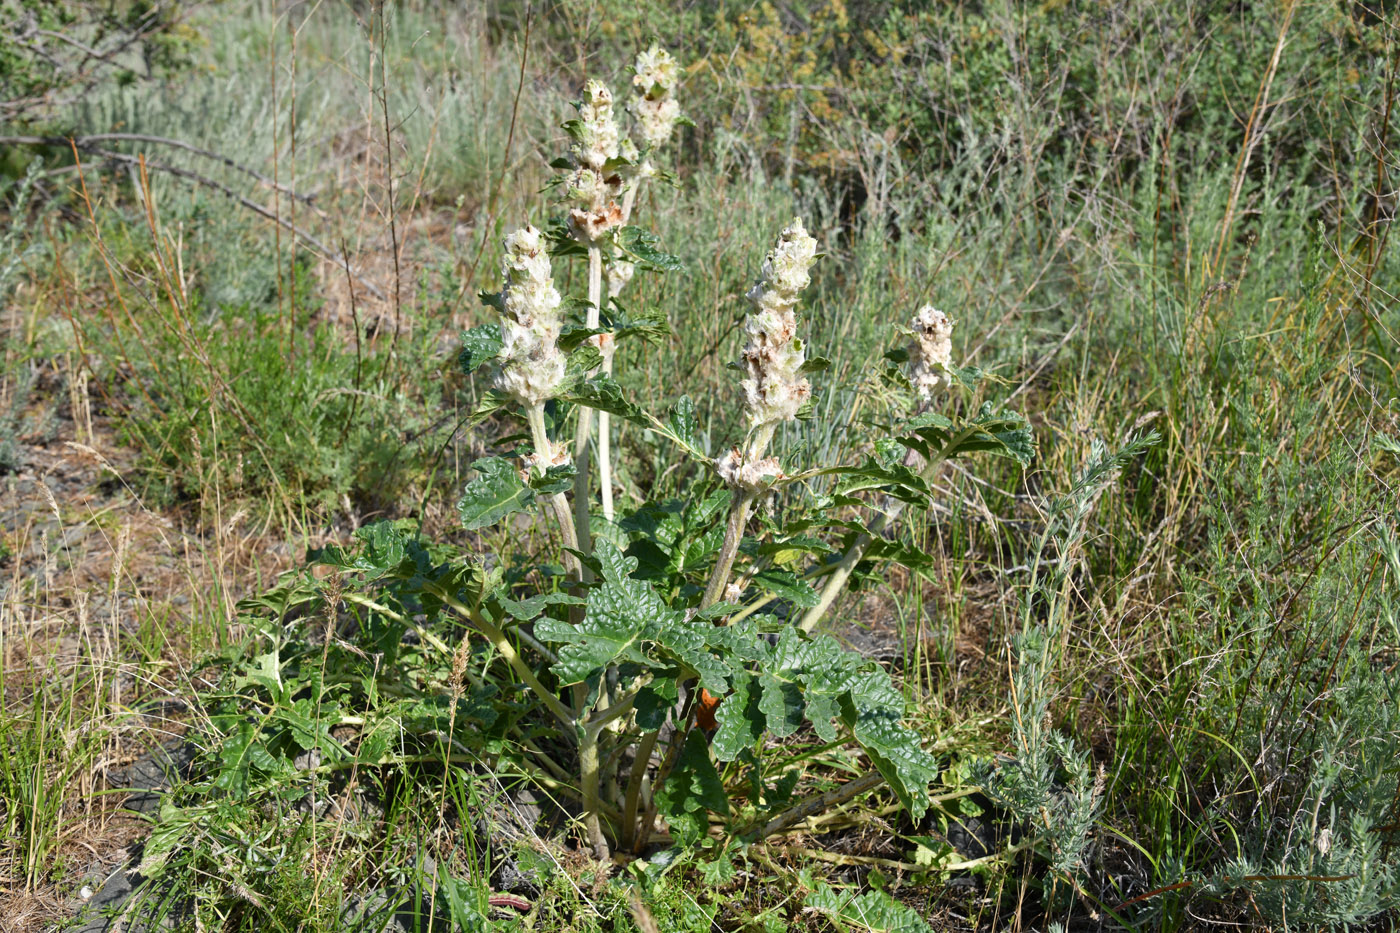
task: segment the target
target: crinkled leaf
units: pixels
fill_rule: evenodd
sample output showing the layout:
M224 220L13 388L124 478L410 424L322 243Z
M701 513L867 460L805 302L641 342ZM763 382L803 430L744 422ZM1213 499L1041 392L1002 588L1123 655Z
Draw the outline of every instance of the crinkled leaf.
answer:
M708 828L707 810L728 815L728 798L721 780L710 758L709 747L700 730L694 729L689 732L675 767L655 796L658 810L666 819L677 839L684 845L691 844L704 836Z
M627 400L621 387L610 377L604 374L599 374L577 384L572 387L567 396L568 400L578 404L626 418L633 419L642 416L642 411L638 406Z
M819 595L806 583L798 579L796 575L788 571L770 570L757 574L752 581L762 588L781 597L801 608L809 608L819 603Z
M758 706L756 691L751 690L752 678L740 677L735 680L733 693L725 699L716 712L717 729L712 740L712 748L717 759L721 761L731 761L758 742L763 730L763 716Z
M1029 424L1023 415L1015 412L997 412L989 401L983 405L976 417L966 423L957 423L942 415L930 412L913 419L904 429L911 433L898 437L899 441L927 458L949 459L967 453L983 451L1013 459L1025 465L1034 457L1034 437Z
M495 323L487 323L465 331L462 335L462 348L459 354L459 365L463 372L469 374L499 357L503 342L500 326ZM482 296L485 301L488 297L484 292Z
M668 714L678 700L678 684L676 678L658 677L640 689L637 694L634 705L638 725L647 730L658 730L665 722Z
M498 595L496 598L505 612L518 621L527 622L537 618L548 605L582 605L584 600L571 594L561 593L548 593L538 595L517 601L505 596Z
M917 912L895 900L883 891L873 890L857 896L847 891L842 891L819 882L816 888L805 900L804 909L824 913L839 925L858 924L860 929L876 933L932 933L932 929Z
M678 257L664 252L658 248L659 238L652 232L636 226L625 226L618 235L618 244L634 261L645 267L668 272L681 270L684 266Z
M578 625L545 618L536 623L536 636L550 642L564 644L552 669L564 684L580 683L616 661L628 661L645 668L660 669L678 664L699 676L702 685L716 694L727 690L731 667L710 648L709 637L716 628L710 623L687 619L684 613L669 609L648 582L629 576L638 566L637 559L624 555L613 543L600 538L596 552L602 583L589 592L585 617Z
M465 527L470 530L486 527L513 513L527 509L535 499L535 491L523 482L515 466L503 458L481 458L471 465L479 474L465 486L458 507Z

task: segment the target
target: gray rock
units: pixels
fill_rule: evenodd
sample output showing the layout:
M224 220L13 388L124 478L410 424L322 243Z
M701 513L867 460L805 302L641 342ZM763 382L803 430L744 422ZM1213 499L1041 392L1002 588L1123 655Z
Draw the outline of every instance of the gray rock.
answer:
M127 766L108 775L108 782L116 787L126 787L136 791L127 798L125 807L136 812L148 813L158 809L162 794L172 787L175 782L189 778L198 750L186 740L177 738L169 740Z

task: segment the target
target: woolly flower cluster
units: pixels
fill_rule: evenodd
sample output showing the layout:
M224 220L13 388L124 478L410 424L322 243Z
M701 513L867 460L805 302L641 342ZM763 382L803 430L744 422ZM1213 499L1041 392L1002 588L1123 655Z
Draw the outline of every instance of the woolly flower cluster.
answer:
M613 97L608 88L596 80L590 80L585 87L570 153L575 167L566 180L568 197L583 206L570 211L569 220L571 230L576 239L593 244L622 222L622 211L616 202L622 191L622 177L616 172L605 169L606 164L619 156L619 132L613 113Z
M781 475L780 463L775 457L746 459L739 449L733 448L724 456L715 461L715 467L722 480L732 488L752 491L756 491L766 486Z
M919 309L911 322L914 338L909 348L910 369L909 373L911 381L921 399L928 400L935 391L950 384L947 371L951 364L952 345L951 338L953 323L942 311L927 305Z
M809 270L815 258L816 242L807 232L799 217L782 232L774 249L769 252L763 265L761 277L747 295L756 310L746 318L745 329L748 341L743 351L744 381L750 427L755 428L793 419L810 396L810 383L800 374L805 358L802 342L796 338L796 321L794 309L802 291L810 282Z
M506 235L502 273L505 280L500 297L503 311L502 331L501 370L496 382L497 387L526 406L534 406L554 396L564 379L566 361L557 344L563 321L561 296L554 286L550 261L540 231L528 225Z
M670 137L680 117L679 106L672 93L679 77L679 70L676 62L669 52L657 45L653 45L648 49L638 54L634 67L634 84L639 94L628 107L637 120L643 140L650 149L664 144Z
M607 161L617 157L619 149L619 131L613 115L613 97L611 91L598 80L589 80L584 87L584 98L579 105L579 128L577 138L571 148L571 153L578 164L601 173Z

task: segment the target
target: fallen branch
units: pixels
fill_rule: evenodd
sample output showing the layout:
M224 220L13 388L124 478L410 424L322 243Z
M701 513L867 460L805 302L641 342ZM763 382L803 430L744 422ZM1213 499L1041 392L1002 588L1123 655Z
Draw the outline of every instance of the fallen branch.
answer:
M326 260L343 267L347 274L358 280L363 288L380 300L385 300L385 293L371 282L320 239L220 182L190 170L145 159L146 168L189 180L220 193L260 216L283 227L308 244ZM117 152L90 144L85 150L99 157L129 165L139 165L144 161L141 157ZM48 145L52 139L58 139L60 144L69 140L47 137L0 137L0 145L9 144ZM82 149L78 137L71 140L73 147Z
M60 146L66 148L71 144L84 151L99 152L103 143L118 142L136 142L167 146L218 162L244 174L296 200L309 205L313 204L316 195L298 193L250 167L237 162L228 156L176 139L145 134L119 133L105 133L82 136L66 137L49 135L45 136L0 136L0 145Z

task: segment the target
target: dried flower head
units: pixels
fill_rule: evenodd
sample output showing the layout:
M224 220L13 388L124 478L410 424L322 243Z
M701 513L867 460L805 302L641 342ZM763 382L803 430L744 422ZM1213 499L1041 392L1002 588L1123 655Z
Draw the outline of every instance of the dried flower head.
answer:
M802 290L810 283L809 270L815 258L816 242L807 232L798 217L782 232L774 249L769 252L762 267L762 275L747 296L756 309L746 318L745 329L748 341L742 353L746 377L743 381L751 429L792 419L810 396L810 385L800 372L806 359L802 342L796 338L795 306Z
M502 329L501 370L496 382L498 388L528 407L552 398L564 379L566 360L557 343L563 322L562 300L553 283L549 258L540 230L528 225L507 235L504 240L505 254L502 264L504 283L500 296L500 306L503 311Z
M638 54L634 66L635 75L633 81L638 94L628 106L637 121L641 136L648 148L655 148L668 140L681 116L679 106L672 94L679 77L679 68L671 54L657 44Z
M927 305L919 309L911 322L914 338L909 348L910 369L909 377L921 399L928 400L937 389L950 385L948 370L951 365L952 344L951 339L953 323L942 311Z
M763 489L782 475L779 461L772 457L755 459L746 457L738 448L733 448L726 454L715 461L715 467L722 480L732 488L753 492Z

